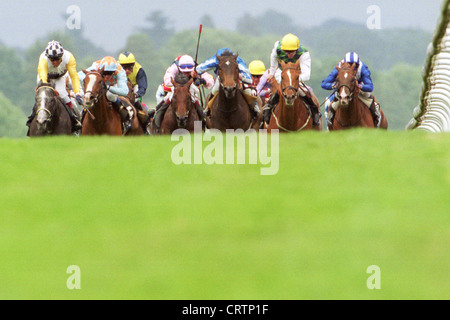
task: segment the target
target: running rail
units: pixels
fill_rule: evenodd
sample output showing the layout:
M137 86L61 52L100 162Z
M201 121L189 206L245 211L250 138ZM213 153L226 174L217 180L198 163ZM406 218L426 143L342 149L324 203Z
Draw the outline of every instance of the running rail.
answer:
M422 75L422 87L419 105L414 109L412 118L405 129L419 129L432 132L450 132L450 26L449 22L450 12L450 0L444 0L440 20L434 35L434 37L428 48L428 53Z

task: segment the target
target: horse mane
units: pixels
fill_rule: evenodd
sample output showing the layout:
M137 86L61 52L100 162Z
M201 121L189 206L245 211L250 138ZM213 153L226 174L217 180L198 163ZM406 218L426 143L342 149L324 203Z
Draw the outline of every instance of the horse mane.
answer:
M36 88L36 90L42 87L50 87L54 89L55 89L55 85L50 83L44 82L41 80L40 80Z
M187 83L190 79L190 77L182 73L179 73L175 76L174 81L177 83L182 85Z
M231 52L227 50L226 50L219 56L232 56L235 55Z

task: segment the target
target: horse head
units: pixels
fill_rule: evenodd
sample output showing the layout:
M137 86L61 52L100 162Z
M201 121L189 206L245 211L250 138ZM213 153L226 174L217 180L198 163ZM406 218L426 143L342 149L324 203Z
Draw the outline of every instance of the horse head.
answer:
M179 73L175 78L171 80L174 87L174 91L172 99L171 104L172 109L175 114L177 122L178 127L182 128L186 127L189 115L192 108L192 102L191 98L190 87L193 83L194 79Z
M82 70L86 76L84 80L84 84L85 98L86 107L90 108L97 103L99 99L103 94L106 88L101 72L94 71L90 71Z
M336 95L342 108L346 108L348 107L353 98L354 93L358 92L359 88L357 85L357 79L356 77L357 69L355 65L347 63L343 63L341 66L337 65L336 68L338 72L336 79Z
M36 90L35 104L36 106L36 122L38 130L42 133L51 133L51 123L54 115L55 115L57 107L57 100L58 92L55 90L54 85L47 83L40 82Z
M219 78L220 84L224 91L226 99L230 99L234 98L239 87L239 69L237 61L238 54L234 54L226 50L221 56L216 56L219 62L217 70L217 74Z
M282 71L281 76L281 92L287 106L293 106L295 101L299 95L299 86L300 66L300 62L298 59L296 63L287 62L281 61L281 67Z

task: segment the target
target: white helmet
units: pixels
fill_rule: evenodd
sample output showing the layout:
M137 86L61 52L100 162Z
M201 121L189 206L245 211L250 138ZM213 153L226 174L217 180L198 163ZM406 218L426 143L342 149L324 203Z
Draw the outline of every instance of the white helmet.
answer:
M195 66L195 65L194 61L192 57L188 55L185 55L181 56L178 62L178 66L181 72L190 72L194 70Z
M62 57L64 53L64 50L61 44L57 41L54 40L49 42L45 50L45 55L50 59L58 59Z

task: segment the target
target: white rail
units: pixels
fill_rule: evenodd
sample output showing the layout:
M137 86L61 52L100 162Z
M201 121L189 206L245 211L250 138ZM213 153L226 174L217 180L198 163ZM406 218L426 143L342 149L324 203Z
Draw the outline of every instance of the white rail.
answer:
M412 118L405 129L419 129L434 132L446 132L450 131L450 26L449 22L450 14L450 0L444 0L441 15L440 21L435 32L433 40L428 49L428 53L422 76L423 78L422 90L419 104L414 110Z

